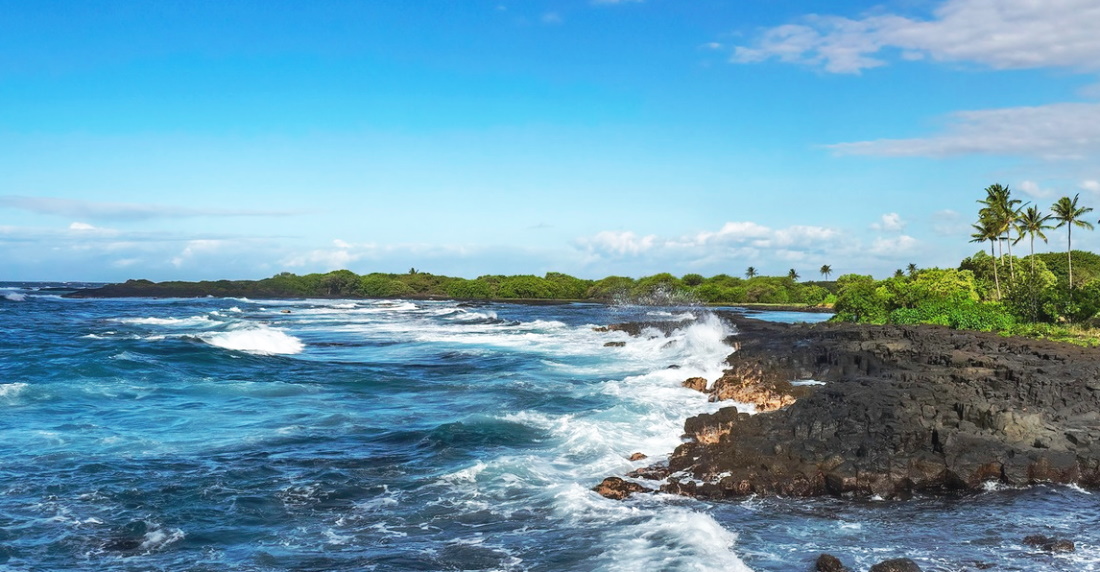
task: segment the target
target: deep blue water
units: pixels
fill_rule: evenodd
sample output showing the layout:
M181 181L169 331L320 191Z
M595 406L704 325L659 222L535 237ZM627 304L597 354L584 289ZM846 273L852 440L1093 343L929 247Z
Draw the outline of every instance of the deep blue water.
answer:
M1100 499L1071 487L1044 487L891 503L761 498L714 504L659 494L616 503L589 491L605 476L621 475L650 461L628 462L634 451L660 458L677 446L685 417L717 407L678 383L689 376L719 376L728 332L716 318L689 310L587 305L533 306L494 304L470 307L451 302L364 301L142 300L67 300L31 288L0 288L0 570L805 570L820 551L832 552L859 570L892 556L911 556L929 570L973 570L979 561L1000 570L1100 570ZM684 326L672 334L630 338L619 332L596 332L592 326L638 319L679 319ZM1076 540L1077 553L1051 557L1020 545L1023 535L1043 533ZM783 313L774 320L814 319L820 316Z

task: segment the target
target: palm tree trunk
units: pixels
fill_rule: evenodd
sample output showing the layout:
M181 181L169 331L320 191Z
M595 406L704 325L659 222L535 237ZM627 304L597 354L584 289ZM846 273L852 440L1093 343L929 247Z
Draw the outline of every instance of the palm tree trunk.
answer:
M1067 252L1068 274L1068 282L1069 290L1073 290L1072 273L1072 222L1067 227L1067 233L1068 247Z
M995 256L994 245L993 241L991 239L991 255L993 266L997 295L997 299L1000 300L1001 298L1001 291L999 281L997 266L997 260Z
M1014 269L1014 265L1011 248L1012 243L1010 233L1006 235L1007 237L1006 244L1007 244L1010 267L1011 278L1014 282L1015 278Z

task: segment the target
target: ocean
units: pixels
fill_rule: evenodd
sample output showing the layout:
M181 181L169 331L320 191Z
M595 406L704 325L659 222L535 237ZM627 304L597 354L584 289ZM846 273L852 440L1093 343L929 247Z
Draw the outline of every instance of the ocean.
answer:
M605 499L590 490L602 480L663 459L680 443L685 418L723 406L679 385L687 377L720 375L732 330L706 309L571 304L541 305L390 300L64 299L45 284L0 284L0 570L468 570L807 571L820 552L833 553L856 571L892 557L911 557L927 571L1002 570L1100 570L1100 496L1074 487L991 488L979 494L921 497L905 501L761 498L708 502L670 495L638 495L624 502ZM667 335L653 329L635 338L594 328L621 321L679 321L679 328ZM1023 536L1039 533L1075 541L1075 553L1048 554L1022 544ZM820 314L765 312L758 317L780 321L820 320ZM638 451L649 459L628 461Z

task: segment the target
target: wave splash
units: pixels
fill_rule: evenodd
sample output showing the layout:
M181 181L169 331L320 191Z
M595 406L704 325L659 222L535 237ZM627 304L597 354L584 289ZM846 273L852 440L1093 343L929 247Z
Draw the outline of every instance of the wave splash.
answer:
M202 334L196 337L202 341L211 345L225 349L246 352L261 355L291 355L301 353L306 345L299 339L282 330L262 325L250 325L228 331Z

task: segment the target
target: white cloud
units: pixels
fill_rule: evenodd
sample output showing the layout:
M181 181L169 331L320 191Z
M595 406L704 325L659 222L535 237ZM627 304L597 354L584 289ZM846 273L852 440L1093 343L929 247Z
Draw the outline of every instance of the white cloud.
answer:
M935 212L932 216L932 227L933 231L940 235L947 236L964 236L971 232L970 224L964 220L960 213L950 209L946 209Z
M1029 196L1035 198L1048 198L1054 195L1055 191L1052 189L1046 188L1048 189L1041 188L1039 184L1033 181L1025 180L1020 183L1017 187L1020 191Z
M899 232L903 230L907 224L898 213L889 213L882 215L879 221L871 224L871 228L876 231Z
M79 231L92 231L97 230L96 227L90 224L81 222L72 222L69 227L70 230Z
M927 59L949 62L973 62L996 69L1014 69L1054 67L1088 70L1100 70L1100 3L1092 0L947 0L936 8L931 19L916 19L894 14L876 14L854 19L836 16L807 16L799 23L782 25L765 31L751 47L737 47L731 60L738 63L752 63L775 58L783 62L819 66L832 73L852 73L886 64L884 52L898 51L903 60Z
M901 235L894 237L879 237L874 240L869 250L871 254L887 257L895 257L910 254L915 252L920 242L916 239L907 235Z
M650 250L656 245L657 236L651 235L641 237L630 231L621 232L611 231L603 231L590 238L580 239L579 244L590 251L611 253L619 256L630 255L636 256Z
M340 239L333 239L333 245L338 248L343 249L347 249L353 246L349 243Z
M1060 103L1050 105L958 112L951 115L949 127L941 134L923 138L878 140L835 144L826 146L841 155L914 156L943 157L976 154L1039 156L1048 159L1080 159L1100 150L1100 104L1088 103Z
M1085 180L1079 185L1081 189L1091 192L1095 194L1100 194L1100 181L1094 180Z
M300 214L305 211L279 211L244 209L200 208L165 205L85 201L81 200L43 197L30 197L15 195L0 195L0 207L12 208L36 213L97 220L107 219L114 220L136 220L160 218L217 217L265 217L288 216Z
M199 255L216 252L225 244L222 240L199 239L189 241L184 249L177 255L171 258L170 262L174 267L179 268Z

